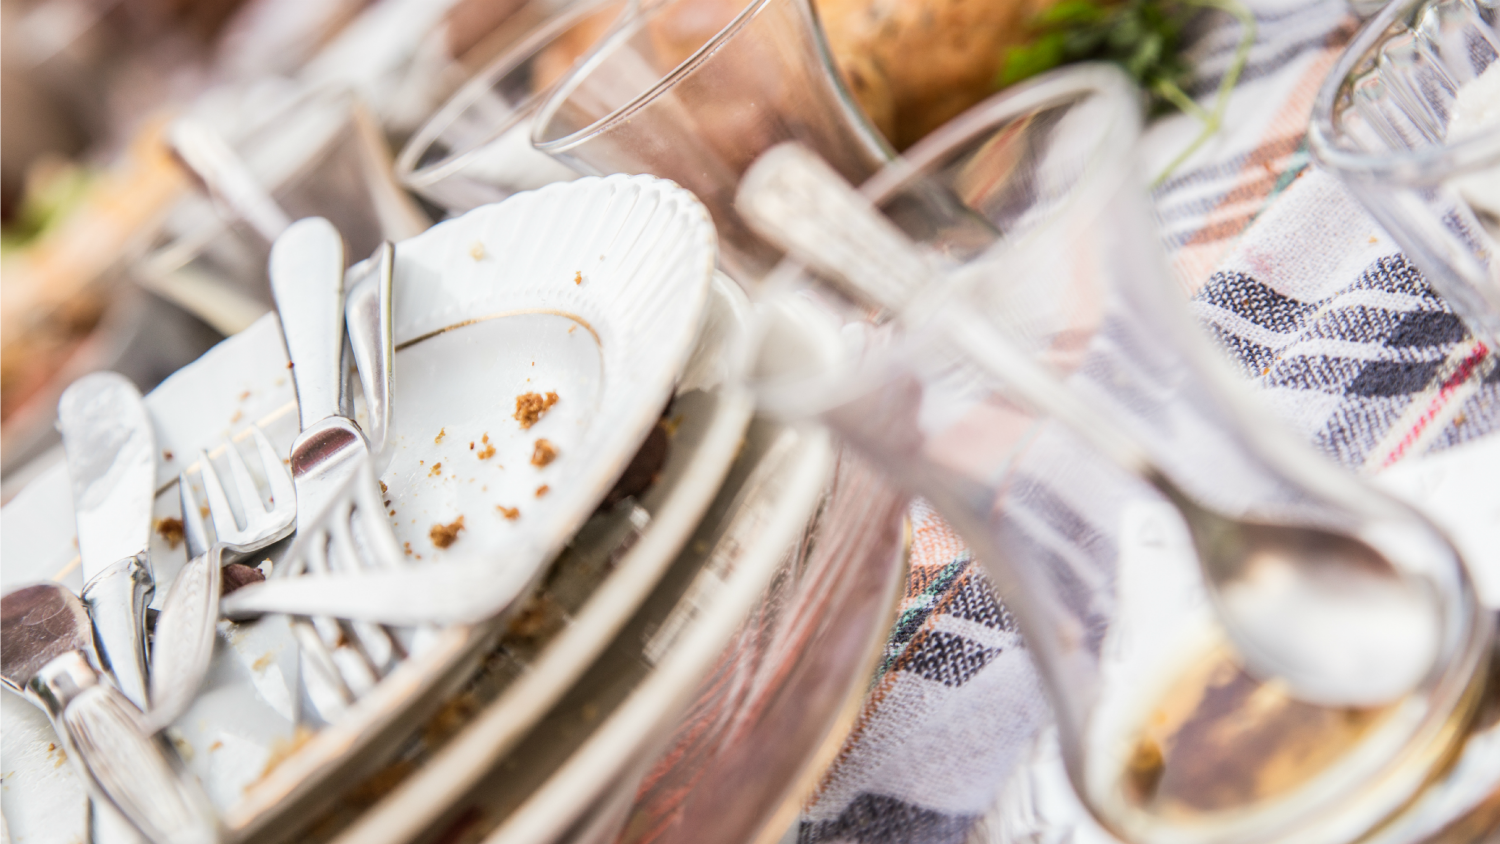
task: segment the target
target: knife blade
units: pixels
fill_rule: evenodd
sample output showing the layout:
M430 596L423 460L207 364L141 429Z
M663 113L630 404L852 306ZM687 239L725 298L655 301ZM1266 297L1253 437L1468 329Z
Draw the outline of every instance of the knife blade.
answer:
M148 552L156 472L156 445L153 427L140 393L130 381L114 372L88 374L68 387L59 403L58 414L72 487L84 585L82 596L97 630L101 654L123 694L144 711L148 706L144 638L145 609L154 587Z

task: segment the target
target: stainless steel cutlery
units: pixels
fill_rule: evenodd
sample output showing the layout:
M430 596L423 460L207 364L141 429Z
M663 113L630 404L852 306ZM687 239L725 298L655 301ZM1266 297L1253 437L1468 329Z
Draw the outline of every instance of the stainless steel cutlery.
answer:
M259 426L250 428L270 498L266 502L234 442L225 441L224 450L245 525L239 525L225 488L207 453L200 450L198 463L216 540L208 546L207 533L186 471L179 476L179 494L182 507L185 538L190 561L176 576L157 619L151 657L151 706L147 720L153 730L163 729L186 710L208 670L214 644L221 588L221 566L230 559L260 550L290 535L296 526L296 499L291 476Z
M82 597L97 630L101 653L121 692L144 712L149 706L144 641L145 610L155 587L148 554L156 480L156 444L152 424L139 392L129 380L117 373L101 372L79 378L62 395L57 412L71 478L84 582Z
M196 781L183 772L180 761L162 740L150 737L139 709L99 675L92 626L84 605L61 584L45 583L15 590L0 599L0 670L5 687L22 694L48 714L67 756L95 796L108 802L155 844L211 844L221 837L215 813Z

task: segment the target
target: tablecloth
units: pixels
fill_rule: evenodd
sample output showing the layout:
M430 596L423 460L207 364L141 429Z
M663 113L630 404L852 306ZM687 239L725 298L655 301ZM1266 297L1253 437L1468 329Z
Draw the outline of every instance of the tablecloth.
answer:
M1304 138L1313 98L1337 56L1359 26L1344 0L1252 0L1257 36L1219 133L1153 191L1160 232L1176 277L1201 322L1280 416L1329 455L1355 471L1374 472L1496 433L1500 426L1500 365L1475 341L1394 243L1333 178L1310 165ZM1010 614L961 540L929 506L919 500L911 508L914 543L910 577L885 657L852 734L804 809L796 835L800 844L961 842L1049 715L1042 687ZM1243 31L1227 14L1206 18L1187 52L1195 70L1188 92L1209 106ZM1143 139L1143 153L1154 174L1199 132L1196 119L1180 115L1153 123ZM1111 528L1053 501L1053 520L1096 542L1112 542Z

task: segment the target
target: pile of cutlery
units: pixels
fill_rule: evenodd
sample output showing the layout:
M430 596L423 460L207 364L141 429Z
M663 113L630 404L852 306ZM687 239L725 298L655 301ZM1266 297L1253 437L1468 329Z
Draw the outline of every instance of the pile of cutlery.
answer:
M224 568L303 529L269 577L393 567L404 563L381 506L376 478L389 458L393 350L391 308L393 249L389 242L351 271L347 297L342 238L328 221L312 217L286 227L272 249L271 274L293 372L302 429L290 452L290 472L258 425L249 428L266 488L264 494L232 439L222 445L231 483L227 488L207 453L200 451L197 465L213 530L212 542L186 471L178 479L189 562L174 579L150 632L146 610L156 588L148 549L157 484L157 446L151 418L139 392L127 378L108 371L84 376L65 391L58 416L72 484L84 584L80 597L55 582L23 587L3 596L0 678L47 713L67 755L94 798L96 841L210 844L225 837L220 822L201 786L169 746L162 731L187 710L210 667L219 617ZM301 652L307 695L324 719L331 721L406 657L406 647L394 631L377 625L323 617L292 619ZM368 414L364 427L353 419L353 391L344 361L346 334Z

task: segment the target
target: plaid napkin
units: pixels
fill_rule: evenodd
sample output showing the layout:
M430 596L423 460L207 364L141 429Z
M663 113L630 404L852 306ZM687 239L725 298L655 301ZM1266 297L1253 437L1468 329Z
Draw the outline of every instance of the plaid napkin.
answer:
M1295 3L1254 0L1258 37L1231 101L1224 129L1154 193L1162 234L1179 281L1201 321L1285 421L1351 470L1370 472L1492 434L1500 427L1500 365L1473 339L1391 240L1332 177L1310 168L1303 138L1315 92L1358 25L1343 0ZM884 663L846 746L805 808L796 837L800 843L963 842L1036 732L1050 718L1039 680L1013 622L960 539L931 508L918 501L910 512L916 536L910 581ZM1113 526L1091 524L1075 502L1035 494L1027 499L1039 543L1048 532L1112 557ZM1190 51L1197 75L1189 92L1209 104L1241 36L1240 27L1225 16L1210 20ZM1200 129L1192 118L1174 117L1151 126L1144 144L1155 168L1163 167Z

